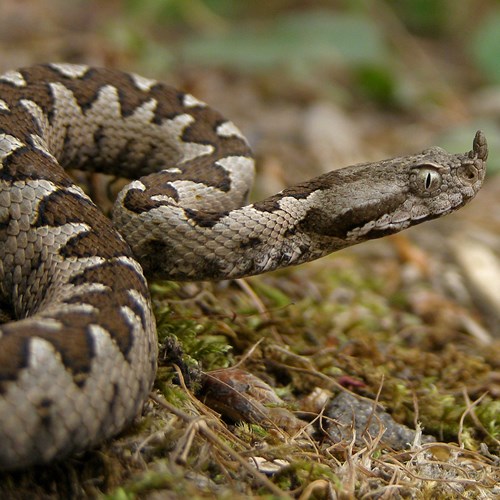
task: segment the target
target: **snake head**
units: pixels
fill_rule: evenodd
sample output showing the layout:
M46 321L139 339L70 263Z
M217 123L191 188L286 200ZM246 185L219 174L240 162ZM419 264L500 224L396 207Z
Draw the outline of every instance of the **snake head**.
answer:
M388 189L384 191L377 187L373 188L385 194L378 199L378 206L388 208L384 213L379 213L371 220L352 229L347 235L347 241L351 244L395 233L407 228L448 214L459 209L473 199L484 182L488 149L485 135L479 130L475 136L472 150L464 154L451 154L438 147L428 149L412 157L405 157L384 163L384 170L378 173L386 184L399 187L392 190Z
M467 153L451 155L440 148L433 148L422 153L422 158L411 167L409 182L410 194L415 207L421 206L422 214L427 213L433 218L443 215L459 208L471 200L478 192L484 181L486 170L486 160L488 156L488 149L486 139L482 131L477 131L473 143L473 149ZM418 217L411 217L412 221Z

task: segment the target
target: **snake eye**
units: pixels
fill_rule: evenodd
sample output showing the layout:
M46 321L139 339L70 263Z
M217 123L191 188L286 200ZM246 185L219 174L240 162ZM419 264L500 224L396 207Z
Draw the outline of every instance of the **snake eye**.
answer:
M411 175L410 179L412 190L423 196L431 196L438 193L442 183L442 176L436 169L429 166L423 166L414 170Z

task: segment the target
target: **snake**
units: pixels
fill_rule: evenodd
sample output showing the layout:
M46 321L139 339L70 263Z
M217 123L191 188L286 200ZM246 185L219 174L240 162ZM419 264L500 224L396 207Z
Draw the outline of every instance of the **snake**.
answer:
M157 362L157 337L147 279L190 280L220 280L244 277L310 261L350 245L391 234L457 210L473 198L483 184L488 150L484 133L477 131L471 152L453 155L438 147L416 154L338 169L286 189L257 203L247 203L255 168L251 148L237 126L194 96L144 76L80 64L52 63L4 72L0 77L0 308L11 316L0 325L0 469L7 470L48 463L91 448L120 432L139 415L154 381ZM102 172L131 180L116 197L110 218L104 214L66 172L70 169Z

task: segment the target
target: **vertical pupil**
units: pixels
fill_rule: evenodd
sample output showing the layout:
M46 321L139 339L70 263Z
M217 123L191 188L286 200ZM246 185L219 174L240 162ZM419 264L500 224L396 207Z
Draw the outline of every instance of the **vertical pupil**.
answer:
M431 181L432 177L430 173L427 173L425 181L425 188L428 189L429 189L431 185Z

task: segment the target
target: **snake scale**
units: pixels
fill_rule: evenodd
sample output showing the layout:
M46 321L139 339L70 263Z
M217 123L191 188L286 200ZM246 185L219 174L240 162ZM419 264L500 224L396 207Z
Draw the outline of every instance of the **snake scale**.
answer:
M315 259L346 246L390 234L456 210L472 199L483 183L487 153L485 136L478 131L470 153L452 155L437 147L415 155L343 168L287 189L263 201L244 206L255 169L250 149L237 127L191 95L138 75L80 65L52 64L6 72L0 78L0 295L2 308L11 310L14 320L0 325L0 469L11 469L48 462L91 447L121 430L139 413L155 376L157 348L155 326L145 276L181 280L225 279L251 275ZM62 169L67 167L97 171L134 179L117 197L111 223Z

